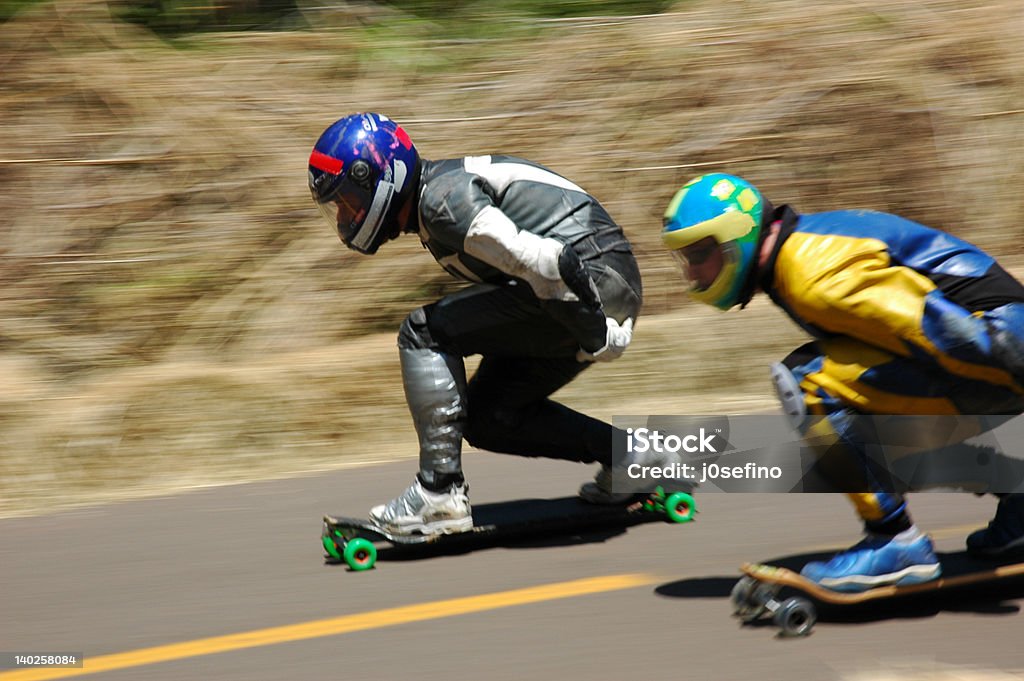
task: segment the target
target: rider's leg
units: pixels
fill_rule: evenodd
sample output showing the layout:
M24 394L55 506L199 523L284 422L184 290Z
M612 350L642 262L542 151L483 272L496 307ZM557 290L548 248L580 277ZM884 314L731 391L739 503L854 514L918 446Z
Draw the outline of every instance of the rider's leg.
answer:
M420 461L419 472L413 484L395 499L371 509L370 516L374 521L396 531L407 533L417 532L427 534L467 531L472 528L471 511L461 465L461 449L466 420L466 382L463 358L440 347L430 334L425 311L421 307L409 315L401 327L398 341L405 395L420 443Z
M402 325L399 340L405 394L420 442L420 472L412 486L393 500L371 510L372 518L398 531L434 533L468 530L473 526L462 472L461 451L463 436L497 451L588 461L610 461L612 427L545 398L589 366L575 361L578 344L567 329L547 314L526 286L476 285L413 312ZM463 356L482 353L484 375L493 377L472 389L466 386Z
M974 532L966 539L968 552L980 556L997 558L1024 555L1024 493L1018 490L1012 493L1001 494L995 516L987 527ZM992 339L992 352L1000 361L1019 381L1024 374L1024 304L1009 304L987 311L984 316ZM1020 398L1015 395L1017 404L1008 404L992 413L1014 414L1021 412Z
M904 500L885 473L873 466L866 452L867 445L858 426L859 413L825 387L842 386L840 393L849 396L853 389L848 378L862 375L863 371L850 364L879 359L870 347L859 353L851 343L840 346L812 343L802 347L772 368L773 380L784 408L807 442L819 455L818 473L838 489L847 492L865 526L866 539L827 562L813 562L804 567L802 575L834 590L858 591L886 584L904 584L930 580L938 576L941 569L930 540L913 525Z

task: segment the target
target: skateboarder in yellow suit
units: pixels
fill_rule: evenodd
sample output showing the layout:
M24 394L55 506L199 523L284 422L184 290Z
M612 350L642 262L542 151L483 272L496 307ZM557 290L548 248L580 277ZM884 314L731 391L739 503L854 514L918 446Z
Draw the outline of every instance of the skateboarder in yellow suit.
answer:
M860 591L887 584L909 584L937 578L942 570L930 540L911 520L904 497L871 470L854 424L861 415L1016 415L1024 411L1024 287L985 252L948 234L890 214L863 210L846 210L800 215L788 206L773 207L754 186L739 177L715 173L694 178L675 194L664 216L663 242L683 265L693 298L724 310L746 305L757 290L763 291L815 340L772 367L776 386L790 386L798 409L826 424L842 454L864 478L862 492L849 494L865 527L867 538L827 562L808 563L802 575L828 588L844 591ZM1024 552L1024 494L1001 494L994 520L967 538L969 553L995 557Z

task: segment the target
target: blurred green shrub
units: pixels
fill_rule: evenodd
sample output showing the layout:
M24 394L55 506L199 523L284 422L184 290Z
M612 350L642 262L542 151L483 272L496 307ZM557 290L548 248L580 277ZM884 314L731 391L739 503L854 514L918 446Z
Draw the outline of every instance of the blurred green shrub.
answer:
M301 11L303 0L115 0L110 4L119 18L146 26L157 33L169 37L200 31L250 29L290 29L305 26ZM509 0L499 5L488 0L393 0L386 2L366 2L357 4L364 7L396 10L424 20L447 23L453 20L484 17L498 13L507 16L521 16L525 18L565 18L579 16L648 14L662 12L674 2L663 0ZM39 0L6 0L2 17L6 18L21 6ZM342 8L348 3L325 0L317 5L335 4Z
M8 20L23 9L35 4L39 4L42 0L0 0L0 23Z
M295 28L295 22L301 18L295 0L116 0L110 4L115 15L120 19L146 26L155 32L168 37L193 32L215 30L233 30L255 28Z
M652 14L662 12L674 3L670 1L660 0L507 0L499 4L502 13L547 18L556 18L580 16ZM489 13L495 10L495 3L489 0L392 0L383 4L426 18L439 19L456 14L468 15Z

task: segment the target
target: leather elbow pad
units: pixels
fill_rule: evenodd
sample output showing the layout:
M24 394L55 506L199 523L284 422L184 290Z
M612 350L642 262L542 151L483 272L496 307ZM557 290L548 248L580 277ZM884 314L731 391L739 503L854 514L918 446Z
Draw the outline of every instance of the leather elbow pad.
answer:
M595 309L601 309L601 300L596 286L579 256L570 244L565 244L558 258L558 268L559 274L565 284L577 297L583 304Z

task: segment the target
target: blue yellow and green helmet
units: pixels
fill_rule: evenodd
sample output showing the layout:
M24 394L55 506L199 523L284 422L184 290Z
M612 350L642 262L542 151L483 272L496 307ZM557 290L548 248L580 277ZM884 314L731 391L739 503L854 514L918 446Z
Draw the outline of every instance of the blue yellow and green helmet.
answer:
M720 173L711 173L691 179L674 195L664 215L663 242L683 266L684 272L691 284L689 295L696 300L726 310L747 300L741 300L758 256L757 252L762 222L768 204L754 186L739 177ZM690 273L695 264L687 260L693 258L691 246L705 240L707 244L715 243L722 253L721 268L712 281L701 284L691 278Z

